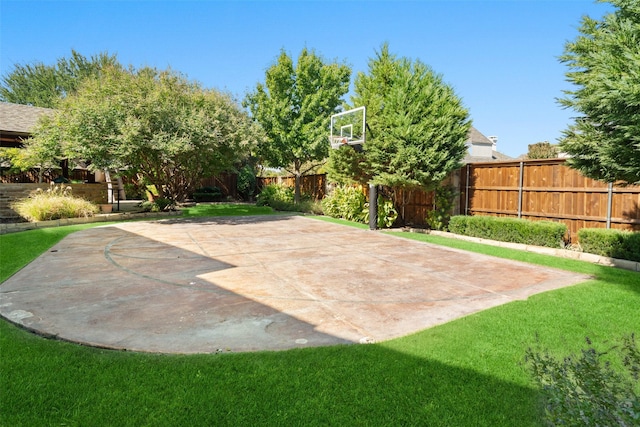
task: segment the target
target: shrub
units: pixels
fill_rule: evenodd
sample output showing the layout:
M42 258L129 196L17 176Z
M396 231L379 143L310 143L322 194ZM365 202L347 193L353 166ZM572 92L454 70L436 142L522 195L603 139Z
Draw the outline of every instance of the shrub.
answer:
M392 201L385 198L381 196L378 196L377 203L377 228L388 228L392 227L394 223L398 216L398 213ZM362 222L369 223L369 203L365 203L365 213Z
M237 182L237 191L240 196L245 200L250 200L254 196L256 189L256 177L254 169L250 165L246 165L238 171Z
M11 204L11 208L15 211L22 217L31 222L38 221L54 220L64 218L90 217L97 213L99 209L96 205L86 200L71 195L71 187L61 185L57 186L52 183L50 187L45 191L38 189L32 192L29 197L15 202Z
M435 203L434 210L427 213L426 221L431 229L440 230L446 230L450 220L452 209L454 205L457 194L455 187L448 185L450 186L444 186L438 187L435 191Z
M366 198L363 192L358 188L351 186L339 185L334 188L331 194L325 197L322 201L322 207L325 214L332 217L345 219L350 221L361 222L365 222L365 216L368 211L366 207Z
M448 229L452 232L458 234L501 241L508 242L550 247L562 247L564 237L567 232L567 228L565 224L547 221L530 221L522 219L484 216L455 216L450 219Z
M362 223L368 223L369 219L369 205L366 201L365 195L359 188L345 185L338 185L329 196L326 196L322 201L322 207L324 214L335 218L339 218ZM391 227L397 218L398 214L392 202L379 195L377 202L378 202L377 217L377 226L380 228Z
M601 229L585 228L578 231L578 236L582 250L586 252L609 257L634 261L640 261L640 233L610 229Z
M157 212L173 210L174 208L174 204L171 200L164 198L155 198L153 202L149 201L145 201L140 204L143 211L150 212Z
M588 348L582 350L579 357L573 355L566 357L561 361L546 353L542 354L529 348L526 352L525 360L533 377L542 390L544 400L545 418L549 425L585 426L589 425L598 426L625 426L640 425L640 400L637 394L640 369L640 352L635 341L635 336L624 337L622 346L615 347L605 352L598 352L587 337ZM615 364L604 358L616 355Z
M146 190L146 186L135 182L133 183L125 183L124 186L125 193L127 200L143 199L147 199Z
M269 206L276 210L283 211L288 211L321 214L323 213L323 208L320 202L313 200L311 196L307 194L302 194L300 203L294 204L294 189L290 187L279 184L271 184L263 188L256 198L256 206Z
M295 210L293 211L308 213L316 215L323 215L323 210L321 202L319 201L308 199L304 199L297 205L293 205L291 210Z
M197 202L216 202L222 200L222 191L217 187L203 187L195 190L193 194L193 199Z
M256 202L257 206L269 206L277 210L290 210L294 204L294 189L280 184L271 184L263 188L263 189L257 197Z

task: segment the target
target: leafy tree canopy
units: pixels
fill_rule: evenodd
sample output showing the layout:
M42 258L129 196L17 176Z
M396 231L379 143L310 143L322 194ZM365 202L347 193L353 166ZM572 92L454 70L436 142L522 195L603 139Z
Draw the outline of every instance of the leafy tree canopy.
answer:
M567 162L587 176L607 182L622 181L631 184L640 183L640 3L636 0L613 0L608 1L618 9L608 14L599 21L585 16L581 23L579 36L573 41L566 43L564 53L559 59L570 68L566 74L567 80L575 85L575 89L565 91L565 97L559 100L561 104L576 111L579 115L563 134L561 141L561 150L572 156Z
M331 177L346 176L368 178L374 183L397 188L432 188L445 178L450 171L460 166L466 151L466 142L471 124L468 112L450 86L443 82L441 77L420 61L411 61L406 58L398 58L390 53L388 45L384 44L381 49L369 63L369 74L359 73L355 82L355 94L351 100L353 106L367 106L367 123L370 128L364 148L364 160L359 160L357 155L342 153L344 149L332 150L328 169L333 172ZM349 164L358 168L348 170Z
M205 89L172 71L160 71L150 68L124 70L120 67L106 67L99 75L85 79L76 92L67 96L60 102L53 118L39 122L32 138L27 141L27 150L36 154L46 152L88 162L92 169L107 169L122 174L139 174L150 184L155 184L161 197L182 201L199 183L201 178L233 168L235 162L257 142L259 130L231 97L219 92ZM60 147L60 154L50 147Z
M543 159L558 158L558 146L551 144L547 141L546 141L528 145L528 152L526 156L529 159Z
M267 136L266 142L261 144L260 155L268 166L287 169L296 176L296 203L300 196L299 178L325 160L328 153L327 131L330 121L330 117L341 103L341 97L348 92L351 70L347 65L336 63L326 63L312 51L303 48L294 66L293 59L283 50L275 63L266 72L265 83L258 83L255 90L246 96L244 103L250 110L254 119L261 125Z
M2 76L0 83L0 101L41 107L54 108L59 99L75 92L84 78L97 75L103 68L108 67L120 66L115 55L110 55L106 52L87 58L76 51L72 49L70 58L59 58L55 65L46 65L40 62L25 65L17 64L9 72Z

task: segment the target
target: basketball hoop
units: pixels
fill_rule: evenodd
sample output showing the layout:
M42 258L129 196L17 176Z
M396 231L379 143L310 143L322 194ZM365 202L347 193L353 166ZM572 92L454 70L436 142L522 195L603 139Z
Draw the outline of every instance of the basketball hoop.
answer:
M366 108L363 106L357 108L335 114L331 116L331 120L329 140L333 149L337 149L346 145L359 146L365 143Z

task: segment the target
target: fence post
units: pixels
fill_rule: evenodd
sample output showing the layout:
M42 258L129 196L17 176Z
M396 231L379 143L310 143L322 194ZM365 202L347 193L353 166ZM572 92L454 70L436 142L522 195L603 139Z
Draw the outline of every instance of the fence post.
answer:
M518 213L517 217L520 218L522 217L522 204L523 194L524 172L524 162L520 161L519 183L518 196Z
M608 192L607 209L606 224L606 228L609 229L611 228L612 203L613 189L613 183L609 181L608 186Z
M464 216L468 215L469 207L469 193L470 173L470 165L469 162L466 166L466 179L465 200L465 205Z

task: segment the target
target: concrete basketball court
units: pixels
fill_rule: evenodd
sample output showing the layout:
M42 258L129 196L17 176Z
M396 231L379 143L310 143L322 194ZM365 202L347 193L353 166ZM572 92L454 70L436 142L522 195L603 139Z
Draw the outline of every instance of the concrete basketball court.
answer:
M164 220L120 223L73 233L0 286L0 315L40 334L100 347L162 353L200 353L272 350L341 344L376 342L402 336L485 309L535 294L585 281L587 276L450 249L374 232L298 216L275 216Z

